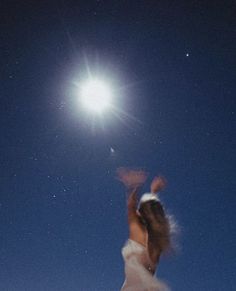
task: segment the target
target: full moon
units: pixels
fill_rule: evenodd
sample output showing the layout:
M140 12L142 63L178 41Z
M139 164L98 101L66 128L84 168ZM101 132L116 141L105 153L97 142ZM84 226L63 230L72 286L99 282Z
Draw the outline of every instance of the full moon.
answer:
M89 80L82 85L80 95L81 93L81 101L83 105L86 109L88 109L97 113L101 113L109 108L111 104L111 91L109 86L104 81L96 79L91 79L93 80Z

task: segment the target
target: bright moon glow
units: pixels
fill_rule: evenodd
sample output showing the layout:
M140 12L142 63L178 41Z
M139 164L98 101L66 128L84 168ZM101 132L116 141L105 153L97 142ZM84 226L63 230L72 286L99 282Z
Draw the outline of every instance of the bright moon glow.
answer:
M99 113L103 112L106 108L107 110L110 105L111 97L111 92L109 86L102 81L100 80L89 80L82 86L81 91L81 100L83 104L86 108L96 112Z

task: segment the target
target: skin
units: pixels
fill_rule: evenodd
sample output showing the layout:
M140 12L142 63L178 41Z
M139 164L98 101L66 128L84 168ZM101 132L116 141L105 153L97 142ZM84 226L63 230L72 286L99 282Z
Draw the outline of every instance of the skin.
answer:
M137 194L138 190L143 184L146 180L147 176L147 173L143 171L131 170L124 168L120 168L117 172L119 180L125 185L128 190L127 208L128 212L129 237L129 238L142 245L147 246L147 232L146 227L142 224L140 219L140 215L137 210Z
M142 222L141 217L137 209L137 193L142 184L146 181L147 175L144 171L127 170L123 168L118 170L118 178L128 189L128 195L127 204L128 216L129 234L129 238L134 241L146 247L147 247L149 254L150 258L155 266L156 266L159 260L161 252L156 246L156 238L148 237L148 233L146 227ZM154 178L150 185L150 189L152 193L156 193L160 191L164 188L166 184L166 180L162 177L159 176ZM156 270L150 270L153 274Z
M152 181L150 187L152 193L157 193L165 188L167 183L166 179L162 176L156 176Z
M127 201L128 217L129 233L129 238L132 240L137 242L142 245L146 247L147 245L147 241L148 237L147 230L145 226L141 221L139 212L137 210L137 188L136 187L130 194Z

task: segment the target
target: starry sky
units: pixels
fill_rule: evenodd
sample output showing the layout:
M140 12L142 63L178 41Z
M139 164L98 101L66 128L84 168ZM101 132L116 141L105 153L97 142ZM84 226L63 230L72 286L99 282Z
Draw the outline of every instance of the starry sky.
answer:
M235 190L236 186L235 167L235 71L236 49L235 20L236 6L235 1L170 1L166 0L154 1L125 0L115 1L76 1L68 0L26 1L5 1L1 2L0 67L0 152L0 291L7 291L111 291L119 290L124 280L123 262L120 251L127 238L126 206L124 188L116 179L116 169L121 166L140 167L149 172L149 178L142 191L149 191L148 184L153 176L160 173L168 178L168 186L161 198L167 210L175 215L181 230L176 255L161 259L158 276L167 281L174 291L204 290L209 291L235 290L235 237ZM113 86L115 112L106 112L100 117L82 109L78 101L78 86L89 74L105 77Z

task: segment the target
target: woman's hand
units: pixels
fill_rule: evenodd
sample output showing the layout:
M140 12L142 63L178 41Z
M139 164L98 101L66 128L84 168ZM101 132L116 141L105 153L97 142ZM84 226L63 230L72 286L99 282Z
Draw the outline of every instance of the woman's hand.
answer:
M139 170L132 170L125 168L119 168L117 171L118 180L119 180L128 188L132 188L141 186L146 180L147 178L147 174L145 171Z
M164 177L160 176L158 176L154 178L152 182L150 188L151 186L151 191L152 193L156 193L164 189L167 183L167 181Z

